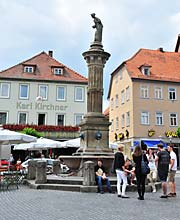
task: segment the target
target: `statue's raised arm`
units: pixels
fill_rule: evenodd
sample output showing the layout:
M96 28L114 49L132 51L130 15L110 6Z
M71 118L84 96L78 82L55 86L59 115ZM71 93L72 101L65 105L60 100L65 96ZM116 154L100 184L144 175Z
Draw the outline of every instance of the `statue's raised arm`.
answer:
M103 26L100 19L96 17L96 14L94 13L92 13L91 16L94 20L94 25L91 27L96 28L94 40L94 42L100 42L101 44L102 40L102 32Z

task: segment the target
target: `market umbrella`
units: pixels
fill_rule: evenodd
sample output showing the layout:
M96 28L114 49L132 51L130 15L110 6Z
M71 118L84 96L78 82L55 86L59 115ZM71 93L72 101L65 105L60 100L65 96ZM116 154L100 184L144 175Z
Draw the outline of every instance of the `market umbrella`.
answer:
M72 139L65 141L62 142L62 146L65 147L75 147L79 148L80 146L80 138L74 138L76 139Z
M62 144L62 142L57 141L50 139L44 138L40 137L42 138L38 138L36 142L26 143L18 144L14 146L14 150L44 150L52 148L58 148L63 147Z
M0 142L9 142L7 143L14 142L29 142L36 141L37 139L36 137L21 133L13 131L6 129L0 128Z

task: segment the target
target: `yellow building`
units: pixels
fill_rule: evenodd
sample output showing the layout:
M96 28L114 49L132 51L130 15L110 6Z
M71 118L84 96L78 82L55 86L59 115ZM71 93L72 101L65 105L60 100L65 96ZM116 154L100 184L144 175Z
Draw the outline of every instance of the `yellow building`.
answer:
M141 145L144 143L149 147L153 147L162 140L165 143L174 143L177 148L177 153L180 141L176 134L177 129L180 123L180 64L179 43L179 37L178 39L175 52L167 52L160 48L156 50L141 49L133 56L128 60L125 61L112 72L108 96L109 102L109 119L111 123L109 138L111 143L114 142L125 144L125 154L130 155L133 148L137 143Z

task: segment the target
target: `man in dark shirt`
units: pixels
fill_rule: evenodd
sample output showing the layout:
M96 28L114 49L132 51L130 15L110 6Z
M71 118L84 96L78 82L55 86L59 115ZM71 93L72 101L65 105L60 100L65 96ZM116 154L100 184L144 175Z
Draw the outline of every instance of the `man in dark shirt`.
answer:
M163 195L159 197L162 198L167 198L167 178L169 169L170 157L169 153L163 148L163 144L159 143L161 144L157 144L159 145L157 146L159 151L155 160L157 162L158 166L157 165L158 174L160 181L161 181L163 194Z
M95 167L95 174L96 182L97 182L100 193L102 194L104 193L102 185L103 180L106 183L109 193L112 193L112 190L109 179L106 175L105 169L103 165L103 161L100 159L98 159L97 164Z

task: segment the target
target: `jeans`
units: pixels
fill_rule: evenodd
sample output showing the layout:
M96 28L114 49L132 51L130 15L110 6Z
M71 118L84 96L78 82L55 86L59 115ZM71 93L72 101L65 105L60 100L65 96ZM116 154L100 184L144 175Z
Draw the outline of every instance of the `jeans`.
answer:
M103 190L102 184L104 180L104 183L105 181L109 192L112 192L112 190L109 179L107 176L106 179L102 179L102 177L100 176L96 176L96 179L100 192L104 191Z

